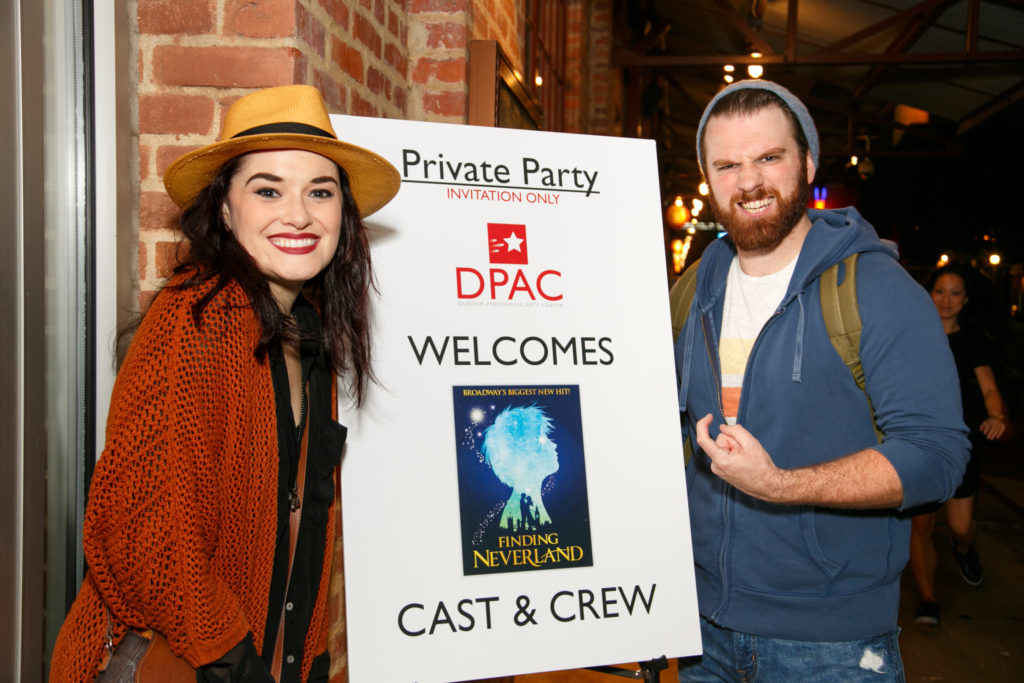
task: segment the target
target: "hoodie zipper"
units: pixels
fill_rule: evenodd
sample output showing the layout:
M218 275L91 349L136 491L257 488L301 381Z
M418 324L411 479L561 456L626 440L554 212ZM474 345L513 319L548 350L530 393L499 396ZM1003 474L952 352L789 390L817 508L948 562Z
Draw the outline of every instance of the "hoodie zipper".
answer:
M731 546L732 537L729 512L734 500L734 491L720 479L718 484L723 487L725 494L721 509L723 535L721 542L718 561L721 580L721 600L718 607L709 617L713 620L717 618L725 608L730 596L728 591L729 569L727 560ZM700 317L701 325L718 407L721 421L725 421L719 362L712 341L709 318L707 314L702 313Z
M720 480L725 494L721 510L723 534L719 555L719 569L721 580L721 598L718 606L709 617L714 621L726 610L731 598L731 592L729 587L731 546L733 538L732 527L736 517L731 512L735 506L736 489ZM708 317L702 313L701 323L718 405L721 422L726 423L724 412L720 374L720 365L711 340ZM782 314L784 307L780 305L766 321L758 335L747 359L747 367L749 367L767 327ZM749 386L744 386L739 399L742 405L745 393L749 390ZM750 380L745 369L744 376L744 385ZM737 406L737 424L741 411L741 406Z

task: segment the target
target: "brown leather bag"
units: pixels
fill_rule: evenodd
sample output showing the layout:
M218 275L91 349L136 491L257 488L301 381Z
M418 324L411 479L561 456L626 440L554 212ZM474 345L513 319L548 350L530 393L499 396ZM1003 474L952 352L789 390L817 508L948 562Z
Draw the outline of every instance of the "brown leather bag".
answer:
M150 630L143 632L129 631L104 659L99 669L95 683L194 683L196 679L196 671L183 659L173 654L165 638L155 631Z

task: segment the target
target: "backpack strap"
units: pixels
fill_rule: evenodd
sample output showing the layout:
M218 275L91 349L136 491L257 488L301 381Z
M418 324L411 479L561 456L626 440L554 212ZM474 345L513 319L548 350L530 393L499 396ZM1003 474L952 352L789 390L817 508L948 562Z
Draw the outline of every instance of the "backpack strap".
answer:
M687 319L695 295L697 275L697 271L700 259L697 260L687 267L670 290L670 305L673 333L673 340L677 339Z
M850 371L859 389L866 395L876 437L880 444L884 437L876 422L874 410L866 390L866 381L859 353L862 326L857 299L856 284L856 268L858 253L853 253L842 261L845 271L845 276L842 283L838 283L840 263L834 264L823 272L819 284L821 307L826 329L833 346Z
M699 258L687 267L670 290L670 306L673 334L673 342L677 341L688 317L695 295ZM688 464L693 452L692 437L688 436L684 443L684 464Z

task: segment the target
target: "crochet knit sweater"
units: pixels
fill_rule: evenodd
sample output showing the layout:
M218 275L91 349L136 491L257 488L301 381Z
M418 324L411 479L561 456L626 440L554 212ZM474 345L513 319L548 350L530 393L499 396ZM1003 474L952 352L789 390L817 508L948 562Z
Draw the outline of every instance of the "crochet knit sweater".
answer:
M51 681L92 681L104 653L105 603L112 614L115 641L128 629L152 628L166 636L172 650L195 667L217 660L252 631L257 651L262 651L274 557L278 476L278 447L274 396L268 364L253 357L261 328L242 289L232 282L204 310L202 327L196 329L190 308L212 285L185 290L163 289L142 321L115 384L108 421L106 446L92 477L84 530L84 549L89 571L58 637L51 664ZM306 679L313 658L327 649L327 591L334 533L334 503L329 511L324 568L303 655L302 679Z

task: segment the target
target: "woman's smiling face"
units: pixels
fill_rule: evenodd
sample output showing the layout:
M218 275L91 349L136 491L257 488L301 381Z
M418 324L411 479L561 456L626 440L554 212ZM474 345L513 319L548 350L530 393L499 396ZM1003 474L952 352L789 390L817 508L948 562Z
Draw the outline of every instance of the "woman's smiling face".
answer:
M283 310L288 310L302 287L330 263L338 246L341 227L342 207L339 171L334 162L315 153L302 150L269 150L249 153L242 158L232 178L222 212L225 224L267 278L273 295Z

